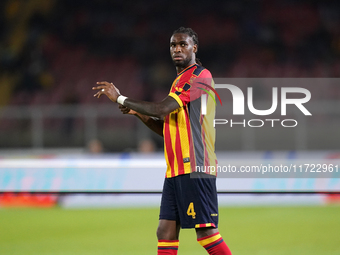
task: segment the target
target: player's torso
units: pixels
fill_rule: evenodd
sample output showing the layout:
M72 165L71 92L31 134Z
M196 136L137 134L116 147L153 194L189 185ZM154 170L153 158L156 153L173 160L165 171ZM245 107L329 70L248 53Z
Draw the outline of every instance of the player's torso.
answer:
M192 99L190 94L193 90L192 86L194 86L193 80L200 76L205 69L196 65L178 75L173 82L170 91L173 97L182 99L179 103L185 102L180 107L165 117L164 122L164 128L163 132L165 142L164 147L167 164L167 170L166 177L172 177L183 174L187 174L195 170L197 166L216 164L216 158L214 150L215 142L215 130L212 134L207 128L206 121L200 114L200 97ZM207 71L208 75L212 75Z

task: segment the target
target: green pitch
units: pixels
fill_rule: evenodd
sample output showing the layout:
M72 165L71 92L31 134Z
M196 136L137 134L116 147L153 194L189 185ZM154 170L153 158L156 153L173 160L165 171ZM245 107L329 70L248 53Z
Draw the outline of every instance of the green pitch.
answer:
M155 234L158 217L158 209L100 209L82 210L55 208L51 209L0 209L0 254L5 255L97 255L127 254L136 255L156 254L157 241ZM274 207L220 208L220 232L232 251L234 255L311 255L315 254L332 255L340 255L340 206L321 206L319 207ZM194 230L181 230L179 255L189 255L206 254L204 249L196 242Z

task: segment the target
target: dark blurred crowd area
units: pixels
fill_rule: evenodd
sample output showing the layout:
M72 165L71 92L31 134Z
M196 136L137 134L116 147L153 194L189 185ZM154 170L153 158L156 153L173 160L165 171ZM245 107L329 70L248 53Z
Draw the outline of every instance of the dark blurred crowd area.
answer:
M107 102L107 99L95 100L91 88L98 81L105 80L115 83L122 94L139 99L148 100L160 100L166 96L176 74L169 53L169 40L172 32L180 26L191 27L199 34L199 43L198 57L204 65L216 77L340 77L340 1L275 0L177 1L129 1L98 0L94 1L72 0L9 0L0 2L0 105L88 104ZM340 85L334 85L327 88L310 88L315 91L323 91L312 95L324 94L327 99L340 99Z

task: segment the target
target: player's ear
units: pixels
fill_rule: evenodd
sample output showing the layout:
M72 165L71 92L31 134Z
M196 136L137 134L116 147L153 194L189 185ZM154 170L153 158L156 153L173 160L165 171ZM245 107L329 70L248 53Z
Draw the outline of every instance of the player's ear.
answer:
M197 44L194 44L193 47L193 52L196 53L197 53L198 48Z

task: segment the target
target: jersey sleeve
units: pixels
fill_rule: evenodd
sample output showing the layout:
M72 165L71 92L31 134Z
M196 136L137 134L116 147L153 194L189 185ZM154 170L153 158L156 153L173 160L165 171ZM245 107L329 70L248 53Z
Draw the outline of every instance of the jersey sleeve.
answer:
M212 83L212 77L210 71L202 67L199 66L193 70L194 71L189 70L182 75L176 83L171 89L169 96L173 97L181 107L185 106L187 104L191 101L193 101L200 97L204 93L204 89L210 91L209 86L213 86Z

